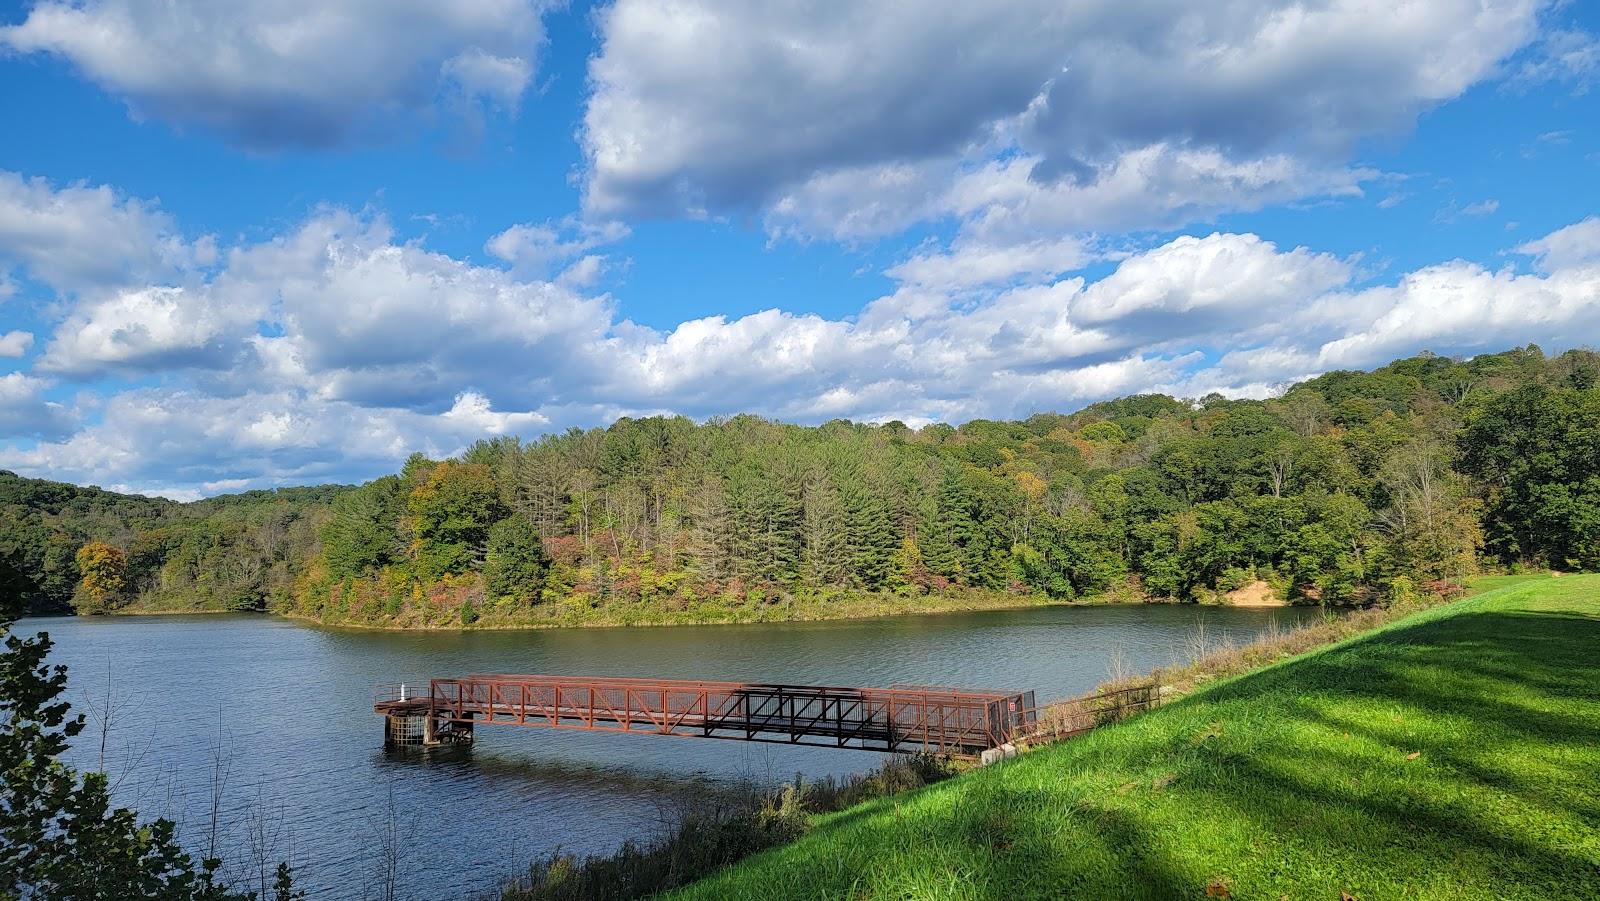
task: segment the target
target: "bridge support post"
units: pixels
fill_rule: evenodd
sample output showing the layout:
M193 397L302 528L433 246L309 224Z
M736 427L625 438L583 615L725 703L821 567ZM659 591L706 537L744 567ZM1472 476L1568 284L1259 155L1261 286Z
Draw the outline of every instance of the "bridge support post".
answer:
M384 716L384 747L391 748L425 744L425 718L403 712Z
M474 739L474 727L470 720L453 720L440 718L430 711L423 719L421 744L426 747L434 747L444 745L471 745Z

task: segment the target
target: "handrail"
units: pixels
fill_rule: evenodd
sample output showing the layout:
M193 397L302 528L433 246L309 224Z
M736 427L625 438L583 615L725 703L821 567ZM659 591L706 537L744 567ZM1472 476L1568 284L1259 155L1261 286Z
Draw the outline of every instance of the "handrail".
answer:
M1161 706L1160 684L1153 680L1145 683L1053 701L1038 708L1032 723L1033 728L1021 737L1034 741L1054 741L1072 737Z
M465 724L506 723L539 727L631 732L864 748L891 751L914 747L966 755L1004 744L1034 726L1034 693L897 685L886 689L712 680L672 680L625 677L604 678L492 673L429 680L426 693L405 699L423 702L432 718ZM391 711L401 700L397 682L376 689L377 704Z
M372 694L374 704L392 703L404 700L411 701L427 699L431 693L431 680L425 678L396 681L374 682Z

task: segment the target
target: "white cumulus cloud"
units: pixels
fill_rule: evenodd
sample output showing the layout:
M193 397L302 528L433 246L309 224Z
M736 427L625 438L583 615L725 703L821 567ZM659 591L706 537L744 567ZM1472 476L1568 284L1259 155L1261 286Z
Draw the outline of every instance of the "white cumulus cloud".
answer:
M541 17L549 5L541 0L256 0L246 3L220 3L203 0L47 0L35 4L22 22L0 29L0 45L17 52L49 53L70 61L85 76L127 100L135 114L214 130L232 142L256 149L329 146L394 124L396 118L428 109L444 91L460 91L513 110L530 80L544 35Z
M1579 222L1557 230L1546 236L1519 246L1517 252L1535 257L1542 268L1550 270L1600 265L1600 217L1591 216Z
M778 231L847 236L890 232L927 216L988 213L997 190L1013 194L1012 208L1032 194L1052 193L1065 202L1036 201L1088 230L1174 224L1171 220L1300 196L1348 190L1361 174L1345 171L1353 146L1364 137L1405 131L1422 111L1497 73L1502 62L1535 39L1542 0L1426 0L1396 6L1359 0L1117 3L1034 0L996 5L879 0L843 5L822 16L807 2L746 3L735 0L619 0L598 14L602 47L589 66L593 88L580 134L588 164L585 201L592 212L696 215L763 211ZM977 179L949 193L946 186L964 177Z
M213 262L215 251L209 239L190 243L180 235L173 221L156 203L126 197L109 187L77 183L58 187L43 178L26 178L14 172L0 171L0 262L20 265L27 274L65 292L169 278L181 271Z
M31 332L20 330L14 330L0 335L0 357L20 357L25 355L31 347L34 341L34 336Z

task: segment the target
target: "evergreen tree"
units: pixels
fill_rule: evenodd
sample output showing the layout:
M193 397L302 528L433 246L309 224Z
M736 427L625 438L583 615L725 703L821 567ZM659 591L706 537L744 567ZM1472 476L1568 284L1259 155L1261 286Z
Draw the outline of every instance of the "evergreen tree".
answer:
M919 531L919 541L924 561L929 570L957 582L966 583L974 562L969 553L973 548L976 529L973 519L974 505L972 495L961 463L945 463L937 492L928 515Z
M844 522L844 541L841 551L846 557L848 569L858 584L870 591L884 586L889 576L892 557L896 550L900 535L892 519L890 503L881 490L867 481L864 473L857 467L851 474L850 480L841 483L839 492Z
M803 490L803 533L804 537L803 580L811 586L831 586L843 584L850 574L845 512L837 491L825 475L807 480Z
M700 576L717 583L731 575L733 521L723 480L718 476L708 474L690 491L688 509L690 521L690 534L688 550L692 567Z
M483 571L486 585L492 597L511 599L527 605L539 601L547 565L537 532L531 524L518 517L510 517L490 527Z
M738 552L740 574L754 582L784 584L794 580L802 554L801 524L803 508L798 477L783 454L767 454L764 459L736 466L729 480L729 493L734 525L734 545Z
M71 715L69 704L60 699L66 685L66 668L45 663L52 644L47 634L25 639L10 633L17 610L9 597L0 599L0 634L5 635L0 657L0 897L54 899L159 899L163 901L242 899L217 883L220 860L206 859L198 866L177 844L175 823L164 819L140 823L133 811L111 805L104 773L79 774L59 759L85 725L84 717ZM294 894L288 870L283 871L282 891Z
M334 501L331 518L322 530L325 557L332 575L339 579L366 575L394 561L394 548L397 536L399 478L387 476L340 496Z

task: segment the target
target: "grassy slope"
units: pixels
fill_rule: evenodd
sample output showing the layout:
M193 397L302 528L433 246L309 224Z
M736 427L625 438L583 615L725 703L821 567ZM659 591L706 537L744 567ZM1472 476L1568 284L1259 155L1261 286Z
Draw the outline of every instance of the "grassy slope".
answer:
M680 894L698 898L1201 898L1219 881L1232 898L1339 899L1342 891L1361 899L1600 898L1600 575L1516 583L1397 622L1383 630L1209 688L1147 716L938 786L831 815L801 841L751 859Z

